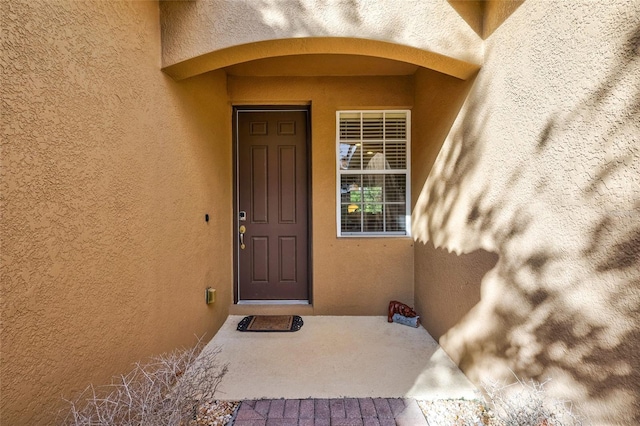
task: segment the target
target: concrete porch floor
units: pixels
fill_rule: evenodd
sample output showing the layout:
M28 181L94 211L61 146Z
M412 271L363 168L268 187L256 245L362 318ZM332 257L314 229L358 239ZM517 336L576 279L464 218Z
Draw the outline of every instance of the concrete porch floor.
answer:
M215 398L223 400L333 398L366 398L371 397L394 398L412 398L422 400L447 399L478 399L477 389L463 374L423 327L414 328L394 323L388 323L386 317L328 316L303 316L304 326L297 332L273 333L238 332L235 327L243 317L231 315L200 355L209 358L218 349L215 361L220 364L228 364L228 371L218 389Z

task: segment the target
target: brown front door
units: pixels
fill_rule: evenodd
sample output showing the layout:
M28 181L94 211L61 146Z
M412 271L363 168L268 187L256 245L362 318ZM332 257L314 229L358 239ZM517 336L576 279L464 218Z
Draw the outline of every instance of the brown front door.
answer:
M238 199L236 228L237 236L237 293L239 301L272 300L294 300L307 301L309 297L308 262L308 205L307 138L308 110L248 110L236 109L237 158L237 195Z

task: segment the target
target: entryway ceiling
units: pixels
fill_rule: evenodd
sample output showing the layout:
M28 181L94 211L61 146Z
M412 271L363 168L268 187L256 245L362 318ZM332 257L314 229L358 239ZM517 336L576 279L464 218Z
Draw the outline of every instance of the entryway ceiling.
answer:
M265 77L278 76L375 76L408 75L414 74L419 66L405 62L370 56L337 54L302 54L296 55L274 57L250 61L233 65L225 68L227 74L237 76Z

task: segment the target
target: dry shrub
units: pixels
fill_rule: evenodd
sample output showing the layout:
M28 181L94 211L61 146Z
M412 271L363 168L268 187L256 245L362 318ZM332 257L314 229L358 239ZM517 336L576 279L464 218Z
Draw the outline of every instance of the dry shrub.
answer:
M63 416L62 425L87 426L123 425L150 426L162 425L173 426L185 425L193 419L200 400L212 398L227 371L227 365L219 366L215 360L219 350L215 351L208 357L198 357L205 345L200 337L196 346L192 348L175 350L168 353L153 357L146 363L137 362L128 374L113 377L111 384L102 386L89 385L77 398L69 401L70 407Z
M507 426L576 426L582 424L579 416L574 413L572 404L567 401L562 401L549 397L544 388L549 380L540 383L533 380L527 381L521 379L514 375L516 382L509 384L497 381L488 381L483 383L483 387L488 400L488 405L497 423Z

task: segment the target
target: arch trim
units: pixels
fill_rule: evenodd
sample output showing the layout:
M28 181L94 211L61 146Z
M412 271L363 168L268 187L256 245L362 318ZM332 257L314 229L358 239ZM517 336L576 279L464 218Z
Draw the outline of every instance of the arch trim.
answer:
M272 57L306 54L338 54L368 56L383 58L404 62L430 69L465 80L472 76L479 70L481 66L440 54L408 46L383 41L366 39L335 37L312 37L269 40L239 45L230 47L200 55L162 68L165 73L177 80L185 79L193 76L245 62Z

